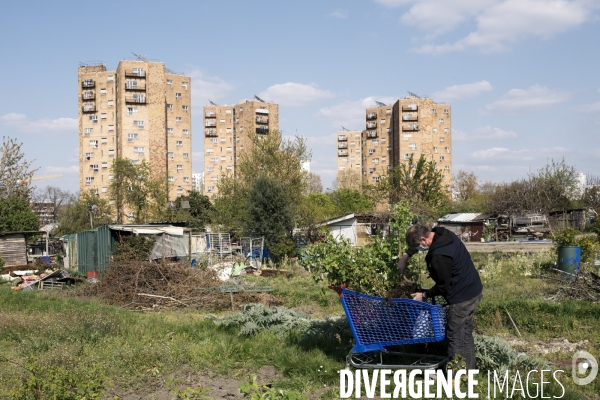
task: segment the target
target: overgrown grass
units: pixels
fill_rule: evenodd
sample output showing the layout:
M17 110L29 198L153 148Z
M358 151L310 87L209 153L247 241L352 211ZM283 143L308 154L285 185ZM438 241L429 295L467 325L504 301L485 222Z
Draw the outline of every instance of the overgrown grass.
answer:
M58 398L98 398L102 395L117 395L126 390L138 390L141 396L151 398L150 393L165 386L168 379L180 371L211 371L243 380L262 366L273 365L279 374L273 383L274 387L307 393L339 385L338 370L344 366L344 356L352 344L339 332L339 325L325 321L321 327L305 334L293 330L284 336L264 331L247 337L239 335L239 328L216 326L202 314L191 312L138 313L102 304L98 301L36 292L14 292L0 286L0 346L3 350L0 360L0 398L36 398L22 391L31 387L43 388L48 395L57 386L62 388ZM509 312L525 340L567 339L571 342L589 340L587 351L600 356L600 305L583 301L550 302L545 299L553 283L535 277L535 272L544 269L545 262L551 262L551 256L508 256L497 254L491 257L474 255L475 262L482 271L484 294L476 315L476 331L487 336L515 337L517 332L507 316ZM282 298L284 306L312 313L313 318L343 314L337 295L323 284L316 284L307 273L273 278L249 277L245 279L274 286L274 293ZM600 377L591 385L580 387L570 382L570 366L565 377L568 398L577 399L600 391ZM545 356L546 360L570 359L572 354L555 353ZM322 398L337 398L337 390L331 389ZM552 392L560 396L561 388L555 387ZM79 382L76 389L69 385L73 381ZM57 384L51 389L50 381Z

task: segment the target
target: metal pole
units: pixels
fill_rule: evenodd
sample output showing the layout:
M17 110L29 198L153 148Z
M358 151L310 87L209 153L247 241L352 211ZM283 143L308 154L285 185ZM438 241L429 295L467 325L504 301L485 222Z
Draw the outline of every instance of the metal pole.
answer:
M49 231L46 231L46 256L49 256L49 243L48 245L49 237Z
M91 229L93 229L93 222L92 213L90 210L89 215L90 213L90 219Z

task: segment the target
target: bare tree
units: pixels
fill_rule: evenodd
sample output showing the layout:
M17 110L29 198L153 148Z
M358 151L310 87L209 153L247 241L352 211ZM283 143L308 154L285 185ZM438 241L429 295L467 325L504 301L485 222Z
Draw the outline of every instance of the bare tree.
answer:
M460 169L454 177L453 182L455 197L456 200L461 201L467 201L472 199L479 194L479 188L478 179L476 175L472 172L468 173Z
M66 208L73 202L74 195L68 191L52 186L46 186L45 188L35 190L31 196L32 206L34 210L40 219L40 224L55 222L59 221Z
M308 182L308 193L321 193L323 190L323 186L322 184L320 175L310 172L307 178Z
M3 137L3 142L0 148L0 196L5 199L15 196L27 199L32 193L31 181L37 169L32 169L32 162L25 159L21 149L22 143L19 143L14 139Z

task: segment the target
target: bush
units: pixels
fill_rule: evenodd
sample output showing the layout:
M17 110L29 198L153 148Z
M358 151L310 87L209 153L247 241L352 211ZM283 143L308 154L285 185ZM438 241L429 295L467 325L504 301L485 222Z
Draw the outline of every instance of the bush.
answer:
M600 244L597 238L592 236L584 235L574 228L568 227L552 235L552 239L555 244L554 250L556 251L560 246L578 246L581 250L581 262L593 262L596 255L600 249Z

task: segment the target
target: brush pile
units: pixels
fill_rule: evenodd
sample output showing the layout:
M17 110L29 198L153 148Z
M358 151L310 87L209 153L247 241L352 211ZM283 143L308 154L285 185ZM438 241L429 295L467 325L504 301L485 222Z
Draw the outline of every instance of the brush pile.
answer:
M567 279L562 275L549 276L547 275L539 275L540 277L552 280L556 282L556 288L552 290L549 300L559 301L565 299L596 301L600 301L600 276L592 272L586 271L579 271L577 274Z
M218 272L212 269L198 268L192 268L186 263L162 263L134 260L119 260L111 263L108 269L100 273L97 283L86 287L84 291L85 295L101 297L109 303L140 310L159 310L183 308L189 308L213 311L232 309L235 304L259 303L270 305L279 303L277 297L269 293L250 293L243 291L234 294L219 292L219 286L224 284L218 278Z

